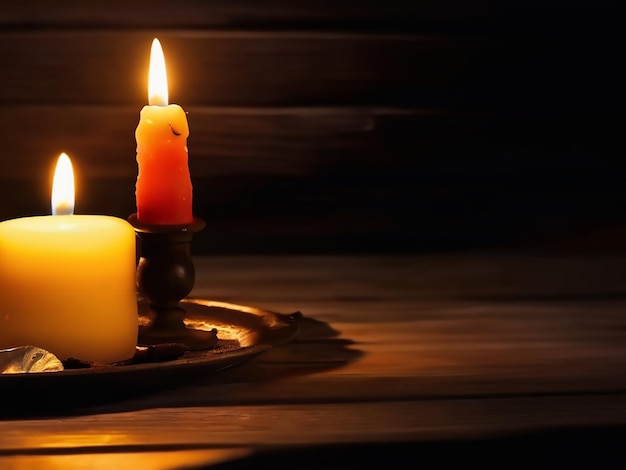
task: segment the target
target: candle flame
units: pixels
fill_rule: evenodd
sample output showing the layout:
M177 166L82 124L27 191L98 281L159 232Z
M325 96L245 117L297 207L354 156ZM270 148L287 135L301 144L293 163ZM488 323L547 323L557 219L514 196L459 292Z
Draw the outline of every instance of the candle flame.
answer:
M66 153L61 153L58 159L54 176L52 187L52 194L51 198L52 210L53 215L72 215L74 211L75 197L74 178L72 164Z
M168 106L168 88L165 61L161 45L158 39L155 37L152 43L150 61L148 91L149 105L164 106Z

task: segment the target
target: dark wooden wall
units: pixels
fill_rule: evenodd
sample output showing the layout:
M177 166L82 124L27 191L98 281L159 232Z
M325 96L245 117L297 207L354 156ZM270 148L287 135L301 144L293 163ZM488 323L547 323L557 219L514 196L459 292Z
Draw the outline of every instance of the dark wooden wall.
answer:
M404 251L426 251L494 247L558 247L565 240L587 240L578 247L620 247L620 237L609 240L593 235L621 227L625 219L624 136L623 10L619 3L605 0L577 2L541 1L450 0L430 1L287 0L67 1L28 0L0 3L0 219L48 213L52 165L62 150L74 160L78 180L77 213L102 213L125 217L134 212L135 148L134 132L145 96L151 38L158 36L164 47L170 83L170 99L187 110L191 131L189 146L196 214L208 223L193 245L196 253Z

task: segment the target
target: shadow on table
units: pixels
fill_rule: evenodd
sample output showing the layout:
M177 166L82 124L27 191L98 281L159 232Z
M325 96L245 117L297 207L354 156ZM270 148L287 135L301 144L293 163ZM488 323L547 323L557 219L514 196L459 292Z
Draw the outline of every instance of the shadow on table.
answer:
M354 348L354 341L340 337L340 332L331 327L328 323L305 317L300 320L300 331L296 339L287 344L272 349L247 364L207 378L204 382L216 384L221 383L256 382L274 380L292 376L303 375L339 368L357 360L364 354L360 351Z
M277 396L274 381L340 368L359 359L364 353L353 347L355 343L349 339L340 337L340 332L331 327L328 323L310 318L304 317L300 321L300 331L296 339L288 343L273 348L244 364L196 379L191 382L159 391L155 393L87 410L81 410L81 414L90 413L128 411L159 407L185 407L218 406L283 403L291 401L301 401L301 397Z

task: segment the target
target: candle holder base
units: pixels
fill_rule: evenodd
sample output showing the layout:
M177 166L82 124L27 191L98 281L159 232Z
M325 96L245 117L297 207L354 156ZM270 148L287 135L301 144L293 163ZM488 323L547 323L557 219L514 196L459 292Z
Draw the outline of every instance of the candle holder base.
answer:
M171 343L182 344L190 351L200 351L210 349L218 344L217 330L209 331L196 330L188 328L174 331L170 330L156 329L148 327L139 327L138 346L152 346Z
M138 346L150 346L169 343L177 343L184 344L189 351L199 351L209 349L215 346L218 342L217 329L205 330L194 329L186 326L182 319L188 313L182 308L178 307L166 310L160 309L154 305L149 305L149 316L153 317L150 323L139 326L138 339Z
M194 234L206 227L203 220L194 217L193 223L177 225L166 225L146 224L139 221L136 213L130 215L128 219L135 230L138 240L138 251L140 255L137 267L137 287L140 293L148 302L152 318L150 323L139 327L138 345L151 345L176 342L184 344L191 350L200 350L212 348L217 342L216 332L188 328L183 321L186 313L179 303L183 299L191 292L195 282L195 272L191 256L191 242Z

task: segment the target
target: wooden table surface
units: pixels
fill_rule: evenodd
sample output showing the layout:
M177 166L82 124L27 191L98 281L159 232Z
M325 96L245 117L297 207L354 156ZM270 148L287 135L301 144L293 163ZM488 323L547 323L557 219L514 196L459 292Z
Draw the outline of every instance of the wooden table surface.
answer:
M247 468L264 464L284 468L350 468L354 466L423 462L434 458L440 465L457 461L497 465L497 453L507 451L510 464L521 463L526 467L581 464L587 468L620 468L624 461L626 418L626 261L618 257L587 256L583 257L481 253L420 256L229 256L195 258L196 284L191 296L240 304L286 313L300 310L304 315L300 336L286 345L278 346L245 364L147 395L46 416L14 417L0 421L0 468Z

